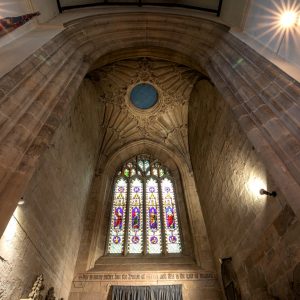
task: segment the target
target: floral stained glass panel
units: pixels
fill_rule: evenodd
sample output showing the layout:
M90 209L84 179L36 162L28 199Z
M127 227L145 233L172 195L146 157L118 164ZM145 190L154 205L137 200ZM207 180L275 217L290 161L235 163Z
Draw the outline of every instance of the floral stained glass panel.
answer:
M163 208L165 235L165 239L167 251L169 253L181 253L181 245L179 228L175 198L173 184L170 179L164 178L161 182L162 198L163 204Z
M131 181L130 186L130 190L129 217L128 240L128 253L143 253L143 185L141 179L136 178Z
M161 229L160 211L159 202L158 185L158 181L153 178L149 178L146 182L146 221L147 223L146 227L147 231L147 253L152 254L158 254L162 252Z
M111 215L110 235L109 244L109 253L113 253L120 254L123 252L124 248L125 223L126 217L126 213L127 191L127 182L124 178L120 178L116 180L114 192L113 207Z

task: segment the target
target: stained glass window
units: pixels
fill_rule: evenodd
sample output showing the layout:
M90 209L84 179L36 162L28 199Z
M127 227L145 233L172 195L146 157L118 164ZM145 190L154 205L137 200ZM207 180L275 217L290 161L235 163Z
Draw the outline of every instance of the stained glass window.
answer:
M143 187L142 180L138 178L134 178L130 183L130 193L129 214L128 243L128 253L143 253Z
M151 254L158 253L162 253L161 240L161 228L159 200L158 183L157 179L149 178L146 182L146 206L147 214L146 212L147 230L147 253Z
M163 169L159 169L159 175L161 178L164 174L164 170Z
M153 168L153 175L158 176L158 172L157 168Z
M115 186L113 203L113 207L111 215L110 233L109 248L109 253L117 253L119 254L123 252L124 246L125 221L126 214L127 192L127 188L128 184L126 180L121 177L116 180Z
M178 225L178 220L174 193L173 184L170 179L164 178L161 182L162 197L163 209L164 220L165 236L165 240L168 253L180 253L181 251L180 235Z
M181 253L182 249L181 243L180 228L177 212L176 201L173 180L168 169L160 164L157 160L152 159L149 155L139 155L126 162L116 173L117 177L114 186L113 198L108 245L108 253L113 254L164 254Z
M144 163L144 169L145 171L149 168L150 164L151 163L147 160L145 160Z

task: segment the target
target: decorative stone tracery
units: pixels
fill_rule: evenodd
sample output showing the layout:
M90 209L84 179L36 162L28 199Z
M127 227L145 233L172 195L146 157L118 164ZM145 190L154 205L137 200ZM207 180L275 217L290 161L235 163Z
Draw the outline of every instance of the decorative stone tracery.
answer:
M107 155L111 154L122 145L126 144L135 140L148 139L165 144L185 158L188 164L190 164L188 146L187 132L188 112L188 101L194 84L201 74L187 67L172 62L147 58L141 58L139 59L131 59L120 61L91 72L88 76L93 82L99 95L99 100L100 104L105 106L105 112L101 126L111 133L106 136L102 146L102 151ZM132 87L143 82L147 82L153 85L158 91L158 104L152 108L145 110L135 108L131 103L129 98Z
M43 298L41 294L41 293L44 289L44 279L43 274L41 274L37 276L37 278L32 287L32 289L28 296L28 298L24 299L20 299L23 300L42 300Z
M41 275L38 275L32 287L31 291L28 296L28 298L19 299L22 300L44 300L42 299L49 300L56 300L54 288L52 287L49 288L45 297L42 294L42 292L45 288L44 282L44 278L43 274L39 274ZM63 300L63 298L59 298L59 300Z

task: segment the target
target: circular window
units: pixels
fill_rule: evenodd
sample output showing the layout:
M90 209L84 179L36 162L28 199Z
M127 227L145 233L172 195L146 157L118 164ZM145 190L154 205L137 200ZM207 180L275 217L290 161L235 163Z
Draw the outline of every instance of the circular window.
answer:
M150 84L146 83L142 83L137 85L132 89L130 96L130 100L134 106L140 109L148 109L152 107L157 103L158 99L158 95L157 90Z

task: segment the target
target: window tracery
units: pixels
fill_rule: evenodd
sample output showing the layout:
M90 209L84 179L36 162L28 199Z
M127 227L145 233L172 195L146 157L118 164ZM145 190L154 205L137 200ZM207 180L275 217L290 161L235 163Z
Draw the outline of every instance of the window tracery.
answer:
M173 179L168 169L160 164L158 160L153 159L148 155L140 155L133 158L125 164L118 170L114 185L113 199L109 234L108 251L109 254L146 254L181 253L181 245L180 228L178 219Z

